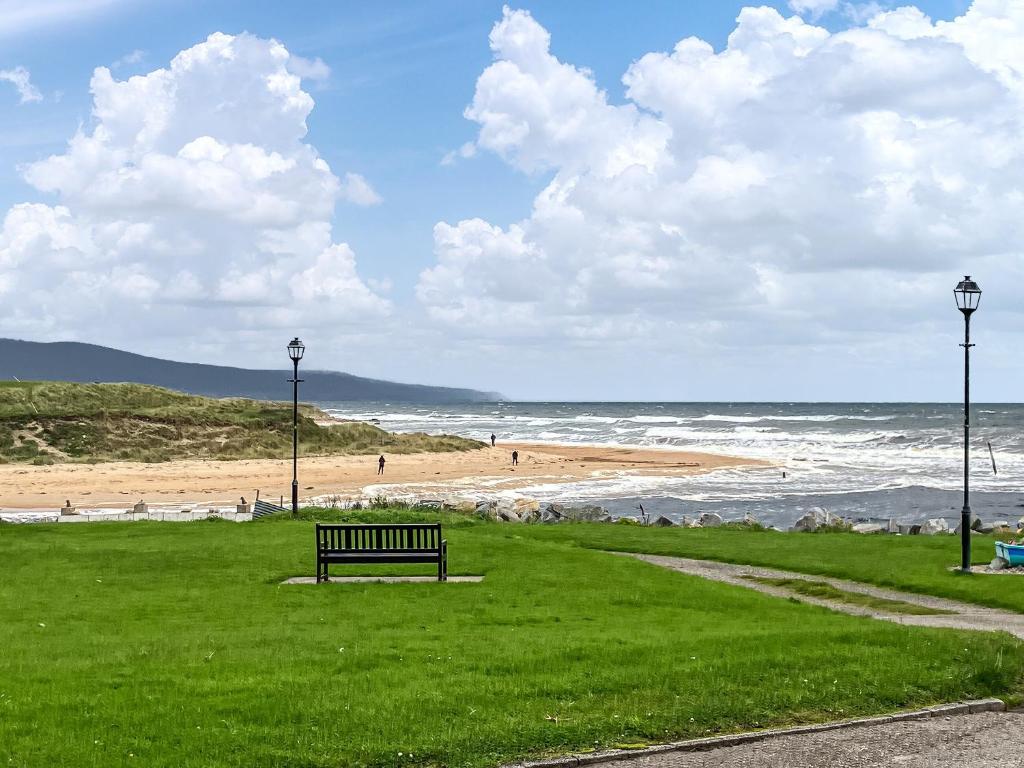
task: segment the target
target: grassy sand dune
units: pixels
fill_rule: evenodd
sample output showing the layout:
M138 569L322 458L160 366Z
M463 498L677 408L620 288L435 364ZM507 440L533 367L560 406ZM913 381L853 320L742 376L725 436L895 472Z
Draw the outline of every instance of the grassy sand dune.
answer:
M82 384L58 382L3 382L0 386L0 461L45 464L57 462L137 461L158 462L188 458L234 459L253 458L279 458L290 454L292 434L292 404L236 398L219 399L195 396L142 384ZM325 414L307 404L300 407L299 437L301 453L305 456L363 454L378 452L401 453L473 450L483 444L455 436L394 435L369 424L352 422L327 425Z

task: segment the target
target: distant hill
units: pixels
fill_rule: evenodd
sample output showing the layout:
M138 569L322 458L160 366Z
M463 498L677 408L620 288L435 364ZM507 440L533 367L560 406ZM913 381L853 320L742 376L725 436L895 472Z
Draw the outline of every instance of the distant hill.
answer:
M193 394L214 397L246 397L258 399L287 400L291 397L290 368L278 370L256 370L164 360L91 344L72 342L42 343L0 338L0 379L40 380L75 382L126 382L156 385ZM365 378L339 372L300 369L300 398L305 401L381 401L431 404L438 403L491 401L500 399L500 395L476 390L408 384Z

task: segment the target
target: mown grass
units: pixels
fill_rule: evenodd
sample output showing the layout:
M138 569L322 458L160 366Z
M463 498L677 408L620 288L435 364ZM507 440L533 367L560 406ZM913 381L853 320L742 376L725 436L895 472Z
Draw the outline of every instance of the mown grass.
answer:
M0 461L43 464L61 461L84 462L119 460L155 462L187 458L240 459L245 458L278 458L290 454L292 435L292 404L236 398L219 399L200 397L142 384L83 384L56 382L2 382L0 388ZM298 429L300 450L303 455L324 455L469 450L481 447L481 443L459 437L391 434L370 424L354 422L323 425L324 414L309 405L301 405Z
M965 574L950 569L960 563L960 539L956 536L896 536L847 533L810 534L735 530L720 528L697 529L663 528L654 530L631 527L574 524L531 529L531 535L541 540L576 544L583 547L705 559L777 568L813 575L827 576L1024 612L1024 577ZM976 534L972 536L972 563L979 565L989 562L994 556L995 537Z
M881 712L957 699L1015 692L1024 674L1023 646L1008 635L914 628L845 615L682 574L577 545L579 536L551 537L553 529L488 524L447 516L445 520L452 574L485 574L483 583L280 585L287 576L313 573L313 529L310 521L0 526L0 764L24 766L493 766L516 758ZM336 519L431 519L431 514L401 509L328 513ZM628 531L638 537L660 538L659 531ZM571 535L599 526L564 526Z
M826 582L796 578L780 578L749 576L742 577L748 580L767 585L779 587L801 595L863 607L882 613L916 615L948 615L954 612L891 599L881 598L857 592L839 589Z

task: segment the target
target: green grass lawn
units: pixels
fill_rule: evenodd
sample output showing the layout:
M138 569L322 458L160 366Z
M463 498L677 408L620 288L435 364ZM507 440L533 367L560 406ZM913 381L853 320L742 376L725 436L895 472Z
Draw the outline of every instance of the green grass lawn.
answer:
M801 595L853 605L888 614L927 615L951 615L953 611L937 609L900 600L887 599L852 591L839 589L824 581L808 580L798 577L780 578L753 576L742 577L758 583L782 588Z
M575 533L595 537L598 526L526 527L478 523L448 515L445 519L452 574L486 574L483 583L279 585L282 578L314 572L312 523L273 519L244 525L221 522L0 526L0 766L492 766L515 758L845 717L977 696L1017 693L1024 675L1024 648L1010 636L913 628L850 616L703 580L576 545ZM661 548L662 532L605 526L608 535L648 536ZM411 512L346 513L354 519L406 518Z
M545 541L576 544L583 547L695 558L779 568L808 574L831 576L914 592L952 598L1024 613L1024 577L965 574L948 570L960 563L960 539L956 536L897 536L848 533L787 533L724 528L692 529L574 524L570 525L536 527L530 531L530 537ZM987 564L994 556L995 537L974 534L972 538L972 563Z

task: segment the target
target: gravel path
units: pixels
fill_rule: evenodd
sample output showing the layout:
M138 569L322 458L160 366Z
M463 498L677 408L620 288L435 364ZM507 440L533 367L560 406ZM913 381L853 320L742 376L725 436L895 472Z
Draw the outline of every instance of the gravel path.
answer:
M678 752L624 759L602 764L610 768L781 768L1017 768L1024 765L1024 713L988 713L932 718L806 734L784 735L753 743L701 752Z
M790 598L850 614L870 617L902 624L986 631L1006 631L1024 640L1024 614L979 606L948 599L896 591L828 577L803 574L760 567L674 557L629 553L615 553L636 558L656 565L692 575L736 585L779 597ZM747 580L744 576L797 579L824 582L842 590L954 612L946 615L916 615L881 612L875 609L802 595L783 588ZM1024 754L1021 759L1012 765L1024 766ZM1024 731L1019 740L1024 743Z

